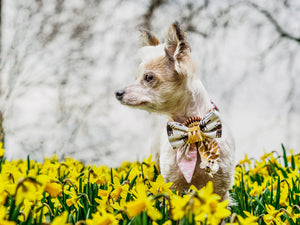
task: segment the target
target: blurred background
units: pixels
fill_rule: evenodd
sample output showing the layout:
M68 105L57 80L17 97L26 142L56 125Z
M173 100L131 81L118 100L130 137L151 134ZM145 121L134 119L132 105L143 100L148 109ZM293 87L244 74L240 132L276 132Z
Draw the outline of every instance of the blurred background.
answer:
M114 97L114 91L134 81L134 73L139 60L137 53L140 46L138 29L143 27L153 31L162 41L169 27L175 20L180 21L188 36L199 77L209 92L212 99L221 110L234 135L238 160L243 159L245 152L251 157L260 157L264 151L280 150L281 143L299 153L300 145L300 2L296 0L279 0L219 1L201 0L197 1L167 0L48 0L1 0L1 48L0 105L1 138L5 141L6 152L8 159L25 158L29 153L32 159L40 160L55 153L61 158L68 156L88 162L116 166L126 160L133 161L147 156L156 122L149 113L122 106Z

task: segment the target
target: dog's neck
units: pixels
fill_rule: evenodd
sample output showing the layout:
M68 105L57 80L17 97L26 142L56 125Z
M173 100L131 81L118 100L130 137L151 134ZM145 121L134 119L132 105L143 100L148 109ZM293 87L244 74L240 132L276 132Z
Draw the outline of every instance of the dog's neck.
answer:
M186 93L182 100L179 104L180 105L177 110L173 112L169 115L169 119L170 121L174 121L182 123L191 117L199 116L201 117L205 115L214 107L206 90L200 81L194 81L188 88Z

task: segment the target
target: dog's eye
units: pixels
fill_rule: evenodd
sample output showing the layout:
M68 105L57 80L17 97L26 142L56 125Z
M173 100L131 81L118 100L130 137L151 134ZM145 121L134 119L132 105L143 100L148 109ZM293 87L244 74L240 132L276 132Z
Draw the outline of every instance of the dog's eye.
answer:
M151 82L154 78L154 76L150 74L145 74L145 75L144 79L148 82Z

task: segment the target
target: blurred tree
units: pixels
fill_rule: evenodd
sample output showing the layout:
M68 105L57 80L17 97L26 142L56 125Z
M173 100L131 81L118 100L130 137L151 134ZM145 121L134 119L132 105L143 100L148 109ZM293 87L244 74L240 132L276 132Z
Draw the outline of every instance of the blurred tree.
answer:
M4 146L4 136L5 136L3 125L3 116L2 109L0 106L0 142L2 142ZM0 64L1 66L1 61L2 39L2 31L1 33L2 29L2 0L0 0ZM2 96L1 81L1 77L0 80L0 96Z
M104 87L97 89L89 88L91 80L94 79L105 82L107 73L97 77L91 75L97 61L102 55L101 51L95 51L93 46L95 23L101 9L99 0L78 1L74 4L67 0L43 1L4 1L6 9L11 10L4 10L4 33L2 53L0 83L1 87L0 98L1 123L5 129L6 138L14 137L14 142L24 149L19 152L29 152L39 154L46 149L50 142L56 142L54 151L59 151L60 155L70 154L79 149L82 141L81 135L84 134L91 144L86 147L94 150L105 144L106 137L100 138L89 134L86 129L92 121L89 121L89 113L93 114L99 105L93 104L100 99L107 101L102 96L108 88ZM35 128L40 130L38 138L30 134ZM105 130L108 123L103 124L98 123L97 129ZM101 113L103 115L108 107L104 106ZM17 124L17 118L21 118L25 115L26 119L20 119ZM24 106L28 111L23 112ZM32 101L23 101L28 98ZM109 93L114 93L110 88ZM101 35L106 34L105 30ZM43 104L50 101L50 104Z

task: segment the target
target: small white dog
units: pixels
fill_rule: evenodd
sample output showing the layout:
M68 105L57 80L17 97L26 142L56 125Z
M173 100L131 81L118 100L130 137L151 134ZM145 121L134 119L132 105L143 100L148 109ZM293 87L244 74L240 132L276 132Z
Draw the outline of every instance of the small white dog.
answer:
M142 61L137 69L135 83L115 92L117 99L123 104L148 111L167 115L169 119L168 127L168 131L164 130L162 137L152 153L158 160L161 172L167 182L173 182L173 188L180 191L188 189L192 184L199 188L203 187L210 179L214 185L214 191L221 196L223 200L228 198L228 191L231 187L233 183L234 169L235 165L234 154L234 143L224 123L220 124L217 109L211 100L207 92L200 81L195 78L195 69L190 54L191 49L186 40L186 36L178 22L174 22L169 29L164 44L161 44L159 40L149 31L142 31L141 36L143 46L141 50L142 54ZM211 137L209 132L205 133L205 130L214 132ZM211 121L218 122L211 125Z

